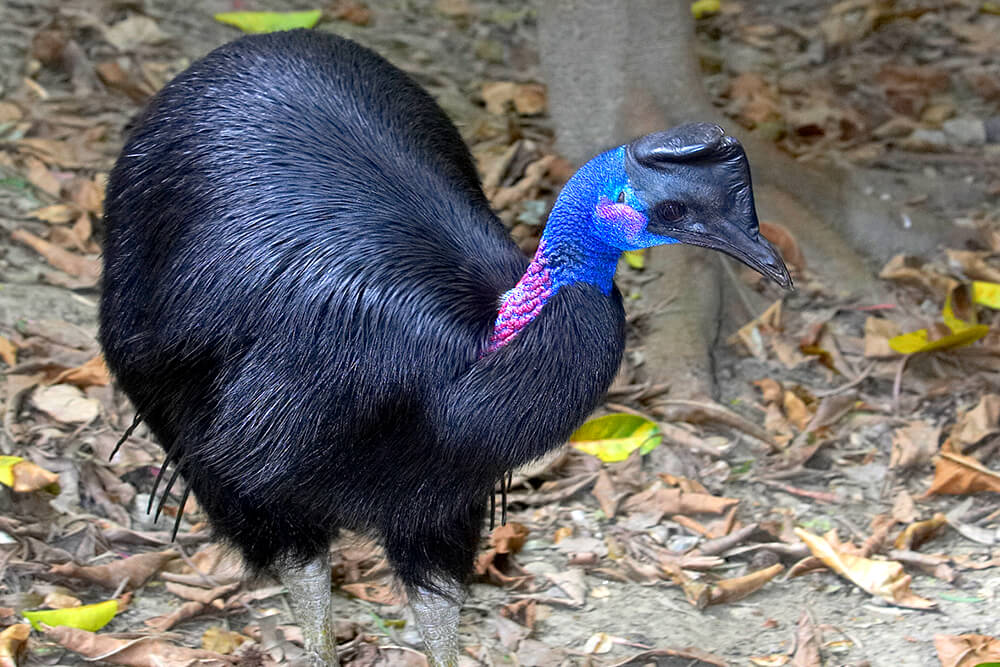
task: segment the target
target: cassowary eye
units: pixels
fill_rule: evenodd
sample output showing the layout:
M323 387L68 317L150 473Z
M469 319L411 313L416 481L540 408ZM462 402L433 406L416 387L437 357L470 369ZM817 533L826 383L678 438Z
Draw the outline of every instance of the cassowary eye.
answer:
M672 200L668 200L657 203L654 209L654 216L659 219L666 222L674 222L679 220L685 216L686 212L686 206L681 202Z
M616 201L617 204L625 203L625 194L624 190L623 190L618 193L618 195Z

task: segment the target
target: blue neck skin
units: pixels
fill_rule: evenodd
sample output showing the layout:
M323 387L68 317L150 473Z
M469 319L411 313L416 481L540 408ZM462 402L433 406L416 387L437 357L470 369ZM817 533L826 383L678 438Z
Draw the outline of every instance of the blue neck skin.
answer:
M613 280L620 254L624 251L677 241L651 235L646 230L645 205L631 189L625 169L625 147L621 146L596 156L578 170L563 188L549 216L536 259L544 262L551 273L554 293L562 286L580 282L594 284L606 295L611 293ZM625 202L617 203L623 191Z

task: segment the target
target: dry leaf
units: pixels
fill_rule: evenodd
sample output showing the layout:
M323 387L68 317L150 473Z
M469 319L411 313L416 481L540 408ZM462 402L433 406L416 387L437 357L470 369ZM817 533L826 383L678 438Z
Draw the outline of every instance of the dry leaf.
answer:
M82 365L62 372L52 381L57 384L62 383L73 385L82 389L92 386L107 386L111 381L110 373L102 355L97 355Z
M958 281L950 277L925 268L924 259L903 255L896 255L885 265L879 274L880 279L892 280L921 287L932 294L942 299L958 285Z
M113 664L127 665L131 667L186 667L195 663L200 667L220 667L237 663L236 659L208 651L180 647L163 641L150 638L130 639L120 639L64 626L45 629L44 633L49 639L86 658Z
M80 389L72 385L64 384L58 384L36 389L32 396L32 405L61 423L79 423L86 424L96 419L100 411L100 404L98 400L86 397Z
M490 536L490 545L500 554L518 553L523 545L530 531L522 524L515 522L510 522L496 528Z
M75 219L78 211L74 208L64 204L55 204L31 211L28 215L33 218L53 224L65 224Z
M833 571L856 584L864 590L896 605L919 609L930 609L935 607L937 603L914 594L909 588L911 579L898 562L868 559L851 553L851 547L844 545L834 545L827 539L796 527L794 531L806 544L812 553Z
M6 364L11 367L16 366L17 353L17 349L11 341L4 336L0 336L0 359Z
M547 105L546 89L544 85L536 83L530 83L526 84L519 84L516 88L512 99L516 112L523 115L536 115L544 112Z
M983 635L971 634L956 636L940 634L934 636L934 642L938 657L943 667L975 667L984 663L993 663L1000 662L1000 639Z
M803 612L798 622L796 634L796 648L793 658L792 667L821 667L820 643L821 635L807 612Z
M217 626L209 628L203 633L201 643L204 650L222 654L231 654L244 643L252 640L247 636Z
M778 249L782 258L788 266L800 274L806 267L806 262L798 243L793 234L784 226L778 223L765 221L761 221L759 225L760 233Z
M892 437L892 447L889 466L893 468L906 469L918 466L931 461L933 455L937 452L940 433L940 428L923 421L914 421L894 431Z
M951 434L951 443L960 454L969 446L975 444L986 437L1000 432L1000 395L992 394L983 395L978 404L972 409L960 415L957 419Z
M176 625L191 618L194 618L209 610L215 610L215 607L199 602L191 601L185 603L170 613L150 618L145 620L144 624L154 630L161 633L168 631Z
M947 249L946 254L950 265L956 268L969 279L1000 283L1000 270L988 264L985 259L993 253Z
M29 625L21 623L17 623L6 628L0 633L0 667L18 667L25 652L27 642L31 629Z
M107 28L104 32L104 38L118 50L123 52L133 50L139 46L157 44L167 41L171 37L161 30L156 21L151 18L140 15L133 15Z
M170 561L177 558L177 553L172 549L162 551L142 553L101 565L93 566L81 566L71 562L52 566L49 573L57 575L82 579L95 583L109 589L117 589L121 582L127 580L127 589L131 590L139 587L163 568Z
M864 341L864 356L868 358L888 358L901 356L889 345L889 340L901 334L903 330L895 322L877 317L868 317L865 322Z
M358 582L360 583L342 584L340 589L360 599L378 604L389 605L399 604L400 600L391 587L387 585L369 582Z
M948 519L943 513L936 513L931 519L914 523L907 526L897 537L894 543L894 548L899 549L912 550L917 548L934 537L942 528L948 524Z
M740 600L758 590L765 584L783 571L784 565L777 563L772 566L755 571L744 576L720 580L709 586L706 604L711 605Z
M100 263L96 258L82 257L65 250L23 229L17 229L10 233L11 239L22 243L30 247L45 258L48 263L54 267L71 275L96 284L101 274L101 268Z
M654 515L664 515L705 513L720 514L740 502L735 498L719 497L707 494L695 493L685 493L678 489L667 489L657 484L645 491L630 497L623 502L622 510L627 513L638 513Z
M782 401L784 394L784 390L779 382L771 378L763 378L752 383L759 388L766 403L778 403Z
M975 493L982 491L992 491L1000 494L1000 473L991 470L982 465L977 459L947 450L943 447L935 461L935 469L933 481L925 494L948 494L961 495Z

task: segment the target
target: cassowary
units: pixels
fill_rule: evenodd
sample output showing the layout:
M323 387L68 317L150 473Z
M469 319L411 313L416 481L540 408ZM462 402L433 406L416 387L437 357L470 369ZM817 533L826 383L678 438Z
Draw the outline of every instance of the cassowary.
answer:
M471 157L457 130L425 90L377 54L343 38L308 30L243 38L217 49L182 73L155 95L137 121L109 178L100 337L110 368L208 516L218 538L238 548L251 571L274 573L287 587L309 651L318 664L336 664L330 605L329 544L341 528L373 536L381 543L409 597L432 659L445 666L456 662L458 613L494 486L508 472L560 445L598 404L621 363L624 338L623 301L612 280L621 251L680 242L722 250L787 287L790 277L775 250L759 235L747 163L741 145L715 125L691 124L647 136L594 157L573 176L556 200L534 259L524 257L490 209Z

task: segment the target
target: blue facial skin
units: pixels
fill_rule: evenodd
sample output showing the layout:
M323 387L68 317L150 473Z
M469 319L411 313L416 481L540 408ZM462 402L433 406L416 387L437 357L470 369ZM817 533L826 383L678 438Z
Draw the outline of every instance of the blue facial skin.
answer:
M625 169L626 147L621 146L594 157L575 173L562 190L552 210L539 248L552 272L554 291L563 285L581 282L597 285L605 294L610 294L619 257L622 252L679 242L671 237L650 233L647 229L648 219L647 206L631 186Z

